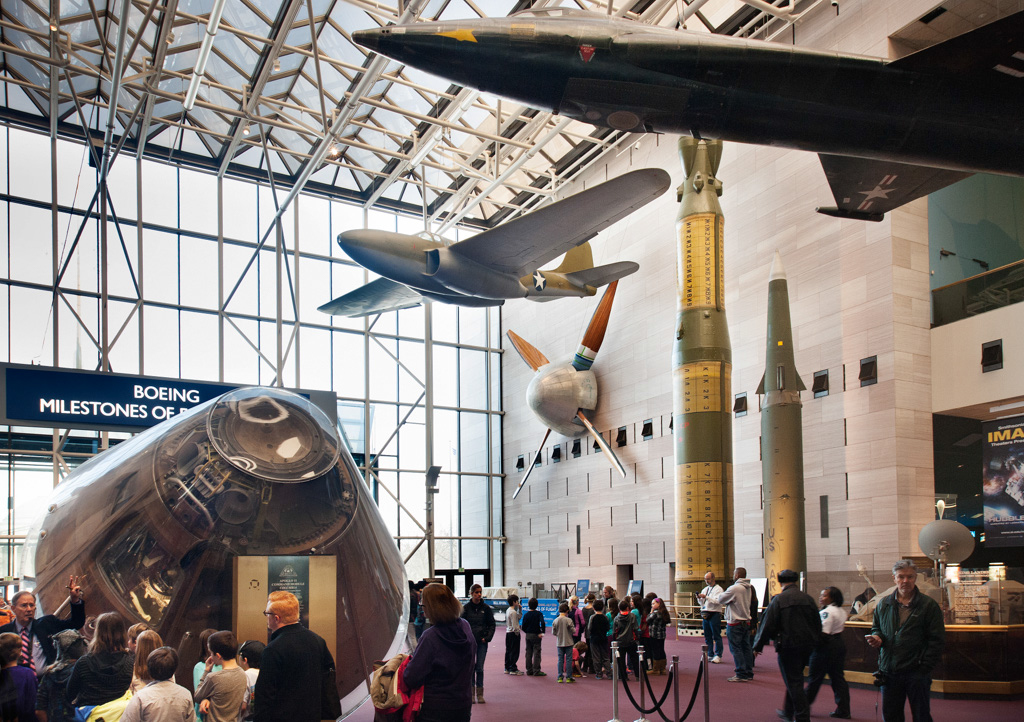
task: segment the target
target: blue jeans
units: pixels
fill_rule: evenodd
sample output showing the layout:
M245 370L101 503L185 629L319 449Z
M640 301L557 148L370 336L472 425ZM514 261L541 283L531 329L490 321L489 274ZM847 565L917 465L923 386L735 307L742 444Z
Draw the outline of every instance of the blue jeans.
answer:
M573 655L573 646L557 646L558 660L558 676L568 679L572 679Z
M707 643L709 657L722 656L724 650L721 632L721 622L722 616L721 612L710 612L708 618L702 620L702 625L704 637Z
M753 652L749 625L745 621L738 624L727 626L727 635L730 651L734 659L735 671L735 676L746 679L753 679Z
M478 642L477 646L475 670L474 676L475 682L475 686L482 688L484 685L484 662L487 654L488 642Z
M882 701L882 717L884 722L905 722L905 703L909 701L913 722L933 722L930 713L930 692L931 678L917 674L904 672L902 673L887 673L887 682L881 687Z

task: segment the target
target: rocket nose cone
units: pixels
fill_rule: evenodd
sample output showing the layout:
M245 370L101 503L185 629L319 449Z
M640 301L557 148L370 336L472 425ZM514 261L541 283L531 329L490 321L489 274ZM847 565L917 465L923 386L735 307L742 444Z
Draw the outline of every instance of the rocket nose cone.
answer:
M786 275L785 270L782 264L780 253L777 249L774 255L770 273L770 281L781 280L786 280Z
M380 45L385 28L378 28L376 29L371 29L356 31L352 33L352 39L358 44L373 51L379 51Z

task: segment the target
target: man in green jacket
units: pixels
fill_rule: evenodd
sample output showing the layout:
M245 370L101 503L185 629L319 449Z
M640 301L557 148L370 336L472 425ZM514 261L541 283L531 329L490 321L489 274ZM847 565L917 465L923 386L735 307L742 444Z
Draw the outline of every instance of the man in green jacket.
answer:
M943 616L939 605L916 587L917 569L911 560L901 560L894 565L892 570L897 589L892 595L881 600L875 608L871 633L865 637L870 646L880 649L879 664L882 686L882 714L884 722L904 722L904 705L909 700L913 722L931 722L929 695L932 671L940 660L945 638Z

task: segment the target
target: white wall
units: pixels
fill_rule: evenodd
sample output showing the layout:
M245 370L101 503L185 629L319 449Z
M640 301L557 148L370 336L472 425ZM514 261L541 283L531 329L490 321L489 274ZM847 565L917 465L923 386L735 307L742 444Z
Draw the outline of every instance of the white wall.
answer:
M997 406L1009 398L1024 395L1024 335L1020 332L1024 327L1024 304L1018 303L936 328L931 330L931 342L933 363L932 412L946 415L955 410L978 404ZM983 374L980 362L982 344L1002 338L1004 368ZM1018 409L1006 411L1003 415L1020 414Z

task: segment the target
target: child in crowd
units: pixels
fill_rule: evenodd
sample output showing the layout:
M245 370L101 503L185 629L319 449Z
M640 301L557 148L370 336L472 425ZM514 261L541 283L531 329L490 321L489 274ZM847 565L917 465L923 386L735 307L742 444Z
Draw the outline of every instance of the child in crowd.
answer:
M13 705L4 704L4 719L33 720L35 716L37 687L36 673L27 667L18 666L22 653L22 637L18 634L9 632L0 634L0 659L2 665L4 680L3 688L5 703L9 700L15 701Z
M563 602L559 608L559 616L554 622L552 626L553 633L556 637L556 641L558 656L558 683L575 682L572 675L572 649L574 644L573 640L574 622L569 616L570 610L570 605Z
M572 677L578 677L585 678L586 676L583 672L582 666L583 662L583 658L588 649L587 643L581 639L581 640L575 643L573 647L572 658L573 662Z
M637 655L637 640L639 636L636 621L636 616L631 613L631 602L627 599L623 599L619 604L619 612L614 619L613 628L613 641L618 642L619 658L619 673L621 679L628 680L627 663L630 668L634 669L634 674L638 675L638 669L635 663Z
M609 639L608 635L611 629L611 624L605 612L605 602L601 599L595 599L594 604L595 613L591 618L588 624L586 635L590 648L591 657L596 679L611 678L611 668L609 660Z
M508 597L509 606L506 613L505 664L505 674L520 676L524 674L519 670L517 665L520 653L521 643L521 629L520 624L521 606L519 596L511 593Z
M35 705L37 711L45 713L45 718L51 722L63 722L74 719L76 710L67 696L67 683L75 663L87 650L87 642L78 630L65 630L51 636L57 651L57 657L55 663L49 667L40 678Z
M526 638L526 675L531 676L547 676L541 669L541 649L544 631L546 627L544 618L542 613L538 611L538 600L534 597L528 601L529 611L521 618L521 630Z
M178 663L178 654L173 648L164 646L156 649L150 653L146 659L146 666L152 681L136 693L132 698L121 717L121 722L146 722L152 720L180 719L184 722L194 722L196 718L192 698L188 691L171 680Z
M210 636L207 642L211 653L205 663L205 669L194 695L194 700L200 703L200 711L208 722L236 722L240 711L248 681L247 675L238 665L236 661L238 646L234 633L230 631L219 631ZM218 672L212 669L218 664L222 669Z
M131 688L132 693L135 694L152 680L148 670L147 662L149 654L158 648L164 646L161 638L157 632L147 629L138 634L135 645L135 658Z
M255 711L255 702L253 696L254 687L258 678L261 658L266 645L258 640L248 640L241 645L238 652L239 664L246 674L248 682L243 698L243 702L239 716L239 722L254 719Z

